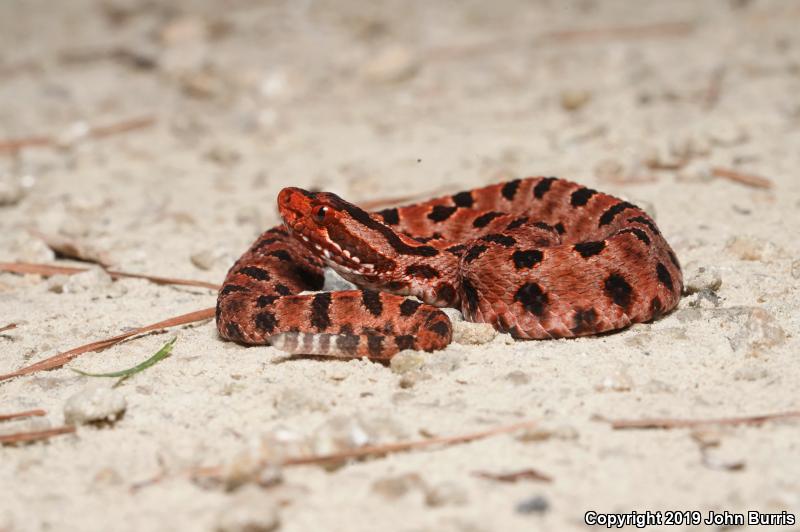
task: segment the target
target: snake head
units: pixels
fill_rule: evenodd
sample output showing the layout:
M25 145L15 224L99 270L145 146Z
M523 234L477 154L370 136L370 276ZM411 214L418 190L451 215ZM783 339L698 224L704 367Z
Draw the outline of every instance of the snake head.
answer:
M372 277L391 270L395 265L393 260L385 253L387 243L383 236L386 231L395 234L391 229L371 217L367 212L331 193L321 192L311 192L295 187L283 188L278 197L278 207L285 224L294 237L313 253L325 261L327 265L351 278L355 276L367 276Z

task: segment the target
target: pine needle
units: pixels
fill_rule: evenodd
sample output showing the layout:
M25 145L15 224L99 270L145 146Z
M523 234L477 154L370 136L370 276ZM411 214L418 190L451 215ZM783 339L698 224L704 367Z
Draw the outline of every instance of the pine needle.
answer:
M154 365L160 361L170 356L172 348L177 338L175 337L170 340L157 352L153 356L139 364L131 368L107 373L91 373L76 369L70 368L73 371L84 376L91 377L111 377L109 378L119 377L120 379L116 382L114 386L118 385L125 380L133 375L142 371Z

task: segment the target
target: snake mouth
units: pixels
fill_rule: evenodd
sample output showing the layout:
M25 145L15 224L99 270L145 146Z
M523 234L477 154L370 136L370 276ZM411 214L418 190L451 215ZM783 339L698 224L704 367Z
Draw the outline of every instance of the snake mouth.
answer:
M347 249L343 248L331 239L327 238L322 238L316 231L311 233L311 235L304 231L302 225L298 225L293 228L289 226L289 231L308 249L321 258L330 267L338 271L353 274L369 275L375 273L375 264L363 263L359 257L353 254Z

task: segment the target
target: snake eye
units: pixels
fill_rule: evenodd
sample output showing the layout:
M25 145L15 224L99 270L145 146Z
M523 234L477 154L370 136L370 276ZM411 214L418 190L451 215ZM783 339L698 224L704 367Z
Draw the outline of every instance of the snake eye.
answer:
M324 222L327 211L328 210L326 206L319 206L314 208L312 212L314 219L318 222Z

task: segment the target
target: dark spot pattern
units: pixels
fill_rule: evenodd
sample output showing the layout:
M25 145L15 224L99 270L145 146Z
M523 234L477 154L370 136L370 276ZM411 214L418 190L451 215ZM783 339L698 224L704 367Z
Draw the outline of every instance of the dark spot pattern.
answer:
M405 299L399 307L401 316L407 317L413 315L421 305L421 303L415 300L411 299Z
M511 222L506 228L507 230L511 230L516 229L528 222L529 218L527 216L523 216L521 217L516 219Z
M610 224L618 214L627 209L632 208L636 208L636 206L628 202L624 201L611 206L601 215L599 222L600 227Z
M256 314L255 319L255 326L261 331L266 334L271 334L275 328L277 324L277 320L275 315L271 312L263 311Z
M463 290L466 305L470 313L473 314L477 311L479 300L479 295L477 291L468 279L464 279L462 283L462 292Z
M512 255L512 259L516 268L518 269L531 268L542 261L544 255L542 251L534 249L529 250L517 250Z
M504 215L503 213L491 211L477 217L473 222L473 226L476 228L481 228L487 226L490 222L496 218Z
M628 309L631 303L633 292L631 285L618 273L612 273L606 280L604 284L605 292L612 302L626 310Z
M329 312L332 299L330 292L323 292L314 295L311 305L311 317L310 319L311 325L320 331L327 329L331 325L331 321Z
M474 199L470 191L464 191L456 194L452 196L452 200L454 204L458 207L464 208L468 208L472 207L474 203Z
M669 250L668 253L671 261L678 271L681 271L681 267L677 257L672 250Z
M266 255L275 257L282 261L287 262L292 262L291 255L287 251L282 249L278 249L270 252Z
M441 222L446 220L455 213L458 207L442 205L436 205L427 216L431 221L437 222Z
M573 334L581 334L594 331L594 325L597 320L597 312L593 307L588 309L576 309L573 319L573 325L570 329Z
M362 305L374 316L380 316L383 311L383 306L379 292L371 290L362 290Z
M292 294L292 290L288 287L280 283L275 285L275 291L279 294L284 296Z
M367 342L368 350L369 354L373 356L377 356L381 354L383 350L383 346L384 336L376 334L367 334Z
M520 302L527 311L537 316L542 316L544 312L549 299L547 295L537 283L528 282L520 286L514 296L514 301Z
M628 228L620 230L616 234L625 234L627 233L632 234L646 245L650 245L651 241L650 238L645 231L639 228Z
M237 285L227 284L222 289L219 294L220 297L236 292L248 292L249 290L248 288Z
M237 340L241 340L243 337L241 330L237 324L231 322L226 325L226 329L227 337L231 339Z
M253 266L248 266L239 270L238 272L254 279L261 281L268 281L270 278L269 273L265 270L261 268Z
M349 355L353 355L357 352L358 346L360 342L359 336L350 334L340 334L336 336L336 345L338 350L345 354Z
M442 238L442 234L438 232L434 232L431 236L425 237L413 237L415 240L421 243L427 243L433 240L441 239Z
M323 274L301 266L294 267L294 273L302 284L305 287L310 290L319 290L323 288L325 279Z
M501 190L501 194L506 200L511 201L513 200L516 194L521 183L521 179L515 179L504 184Z
M253 247L253 251L255 251L259 250L264 247L266 247L281 240L280 238L266 238L262 240L261 240Z
M661 300L656 296L651 302L650 309L651 307L651 313L653 318L657 318L662 314L663 310L663 306Z
M480 245L472 245L464 256L464 263L471 263L482 255L488 248L487 246L478 244Z
M499 244L505 247L510 247L515 245L516 241L513 237L501 234L493 233L481 237L481 240L485 241Z
M575 207L585 206L591 197L597 193L597 191L589 188L584 187L574 191L571 195L570 204Z
M399 222L399 213L397 208L389 208L379 211L378 213L382 218L384 222L388 225L397 225Z
M413 349L415 341L414 336L410 335L400 335L395 338L395 343L399 350Z
M562 235L566 232L565 225L564 227L563 223L559 222L554 227L557 232Z
M536 199L540 199L549 191L551 187L553 182L556 181L556 177L547 177L542 179L541 179L533 189L533 194Z
M431 279L439 277L440 273L435 268L428 265L422 264L412 264L407 267L405 271L405 275L426 279Z
M665 286L669 291L673 291L673 283L671 275L667 269L662 263L658 263L656 267L656 271L659 282Z
M320 353L324 354L329 352L330 348L330 340L332 335L327 333L322 333L317 335L318 341L318 348Z
M542 221L538 221L532 224L532 225L537 228L545 230L552 231L554 230L554 227L547 223Z
M456 292L454 287L449 283L440 283L436 288L436 297L441 301L453 302L456 301Z
M601 253L606 246L605 241L588 241L580 243L574 245L573 249L579 253L583 258L587 258Z
M466 245L462 244L459 244L446 248L446 251L456 256L460 256L466 248Z
M643 216L637 216L628 218L627 222L632 222L639 223L648 227L654 234L658 235L660 233L656 225L650 220Z
M328 200L333 208L346 212L352 219L370 229L381 234L397 253L406 255L410 255L430 257L438 255L438 250L431 246L412 246L403 241L392 229L381 223L376 221L365 211L343 200L334 194L328 194Z
M270 305L279 298L277 296L267 295L260 295L256 301L256 305L259 309Z
M451 329L447 322L441 319L438 319L427 325L426 328L441 337L446 337L450 333Z

